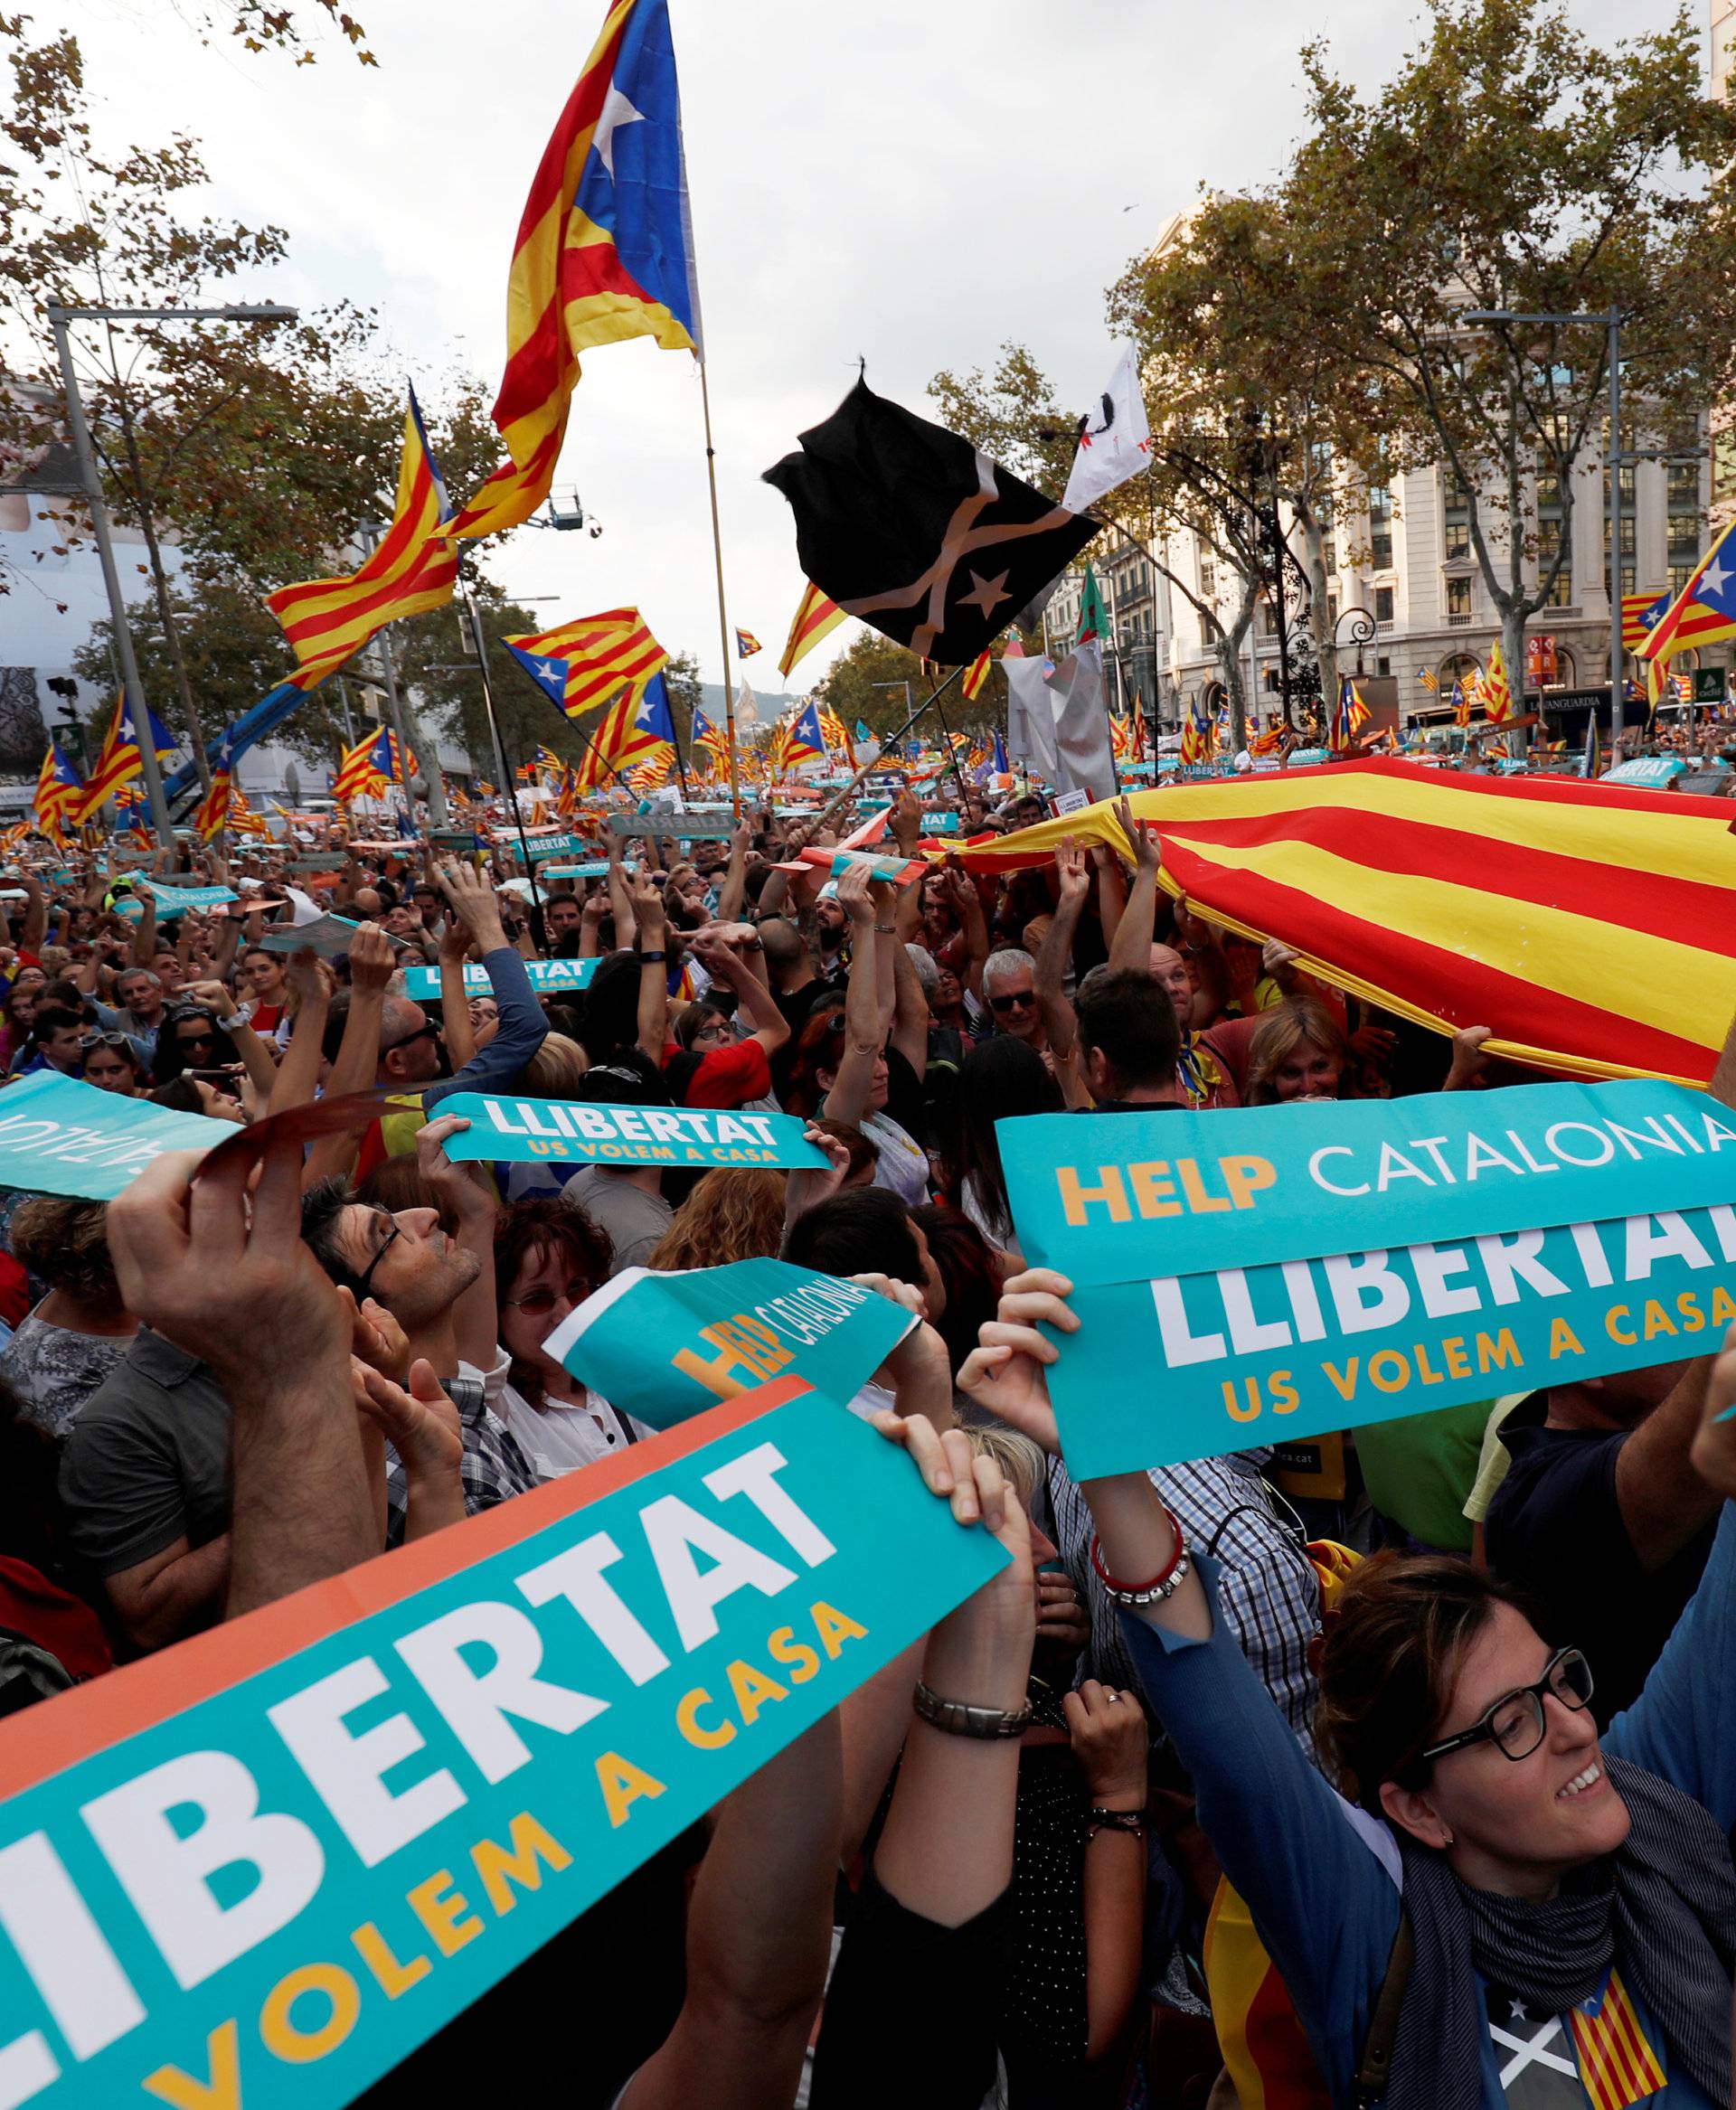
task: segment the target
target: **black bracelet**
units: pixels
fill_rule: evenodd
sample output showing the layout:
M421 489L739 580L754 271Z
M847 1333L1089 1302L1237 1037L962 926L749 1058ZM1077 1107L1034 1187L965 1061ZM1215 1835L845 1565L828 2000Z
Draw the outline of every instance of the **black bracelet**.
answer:
M666 960L666 952L661 949L652 950L640 951L638 957L642 963L646 962L661 963Z

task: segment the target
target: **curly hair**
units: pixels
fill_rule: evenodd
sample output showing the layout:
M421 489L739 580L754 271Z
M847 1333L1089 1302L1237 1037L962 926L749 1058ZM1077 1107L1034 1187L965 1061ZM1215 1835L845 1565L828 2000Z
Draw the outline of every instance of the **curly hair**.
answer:
M1316 998L1305 994L1295 996L1261 1014L1248 1048L1246 1103L1250 1106L1278 1103L1275 1072L1305 1045L1313 1045L1342 1064L1348 1059L1345 1034L1329 1008Z
M594 1289L607 1281L615 1262L610 1236L580 1208L556 1194L533 1194L506 1206L495 1218L494 1242L497 1310L503 1314L523 1265L540 1267L557 1255ZM534 1366L514 1357L508 1380L533 1406L541 1402L544 1384Z
M9 1230L13 1256L31 1273L81 1304L121 1310L122 1300L106 1235L106 1203L48 1195L39 1195L22 1204L14 1214Z
M719 1168L704 1173L678 1210L646 1264L651 1269L665 1271L716 1266L748 1258L777 1257L783 1236L786 1180L781 1171Z

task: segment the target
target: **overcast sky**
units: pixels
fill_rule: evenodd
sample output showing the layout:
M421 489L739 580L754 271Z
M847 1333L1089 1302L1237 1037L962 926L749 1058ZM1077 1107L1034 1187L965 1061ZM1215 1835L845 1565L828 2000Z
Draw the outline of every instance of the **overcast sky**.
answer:
M1101 387L1112 364L1102 295L1130 257L1200 189L1254 185L1277 172L1302 122L1297 47L1310 34L1330 37L1344 71L1372 89L1417 37L1417 8L1396 0L671 0L716 434L730 617L767 647L746 669L761 692L779 693L776 661L802 586L788 507L758 475L837 402L863 353L872 386L918 409L935 370L990 363L1003 339L1028 342L1070 401ZM81 39L102 141L149 140L183 128L204 144L214 211L288 228L292 261L249 290L311 306L341 297L375 306L420 387L462 357L494 388L504 354L504 287L514 233L535 161L606 13L602 0L354 0L380 68L362 70L327 36L314 67L199 42L168 0L33 0L36 29L72 28ZM606 529L601 538L524 530L489 560L495 577L550 622L635 600L669 649L696 651L708 681L721 671L698 387L692 358L638 343L590 353L575 400L561 476ZM1665 0L1571 0L1575 20L1603 40L1664 24Z

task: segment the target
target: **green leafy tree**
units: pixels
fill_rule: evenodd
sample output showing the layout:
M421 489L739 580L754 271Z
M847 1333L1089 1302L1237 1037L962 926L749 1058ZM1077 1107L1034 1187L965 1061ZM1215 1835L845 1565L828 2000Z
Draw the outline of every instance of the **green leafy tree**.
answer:
M1736 225L1730 170L1736 142L1736 109L1703 93L1699 30L1685 6L1665 28L1598 49L1548 0L1429 0L1426 36L1383 89L1366 99L1333 72L1323 43L1304 50L1308 131L1277 193L1308 304L1383 395L1393 427L1389 460L1444 460L1468 497L1471 549L1500 622L1509 669L1523 672L1525 621L1545 604L1568 555L1587 448L1602 444L1608 377L1604 334L1595 327L1467 325L1466 310L1624 315L1623 373L1639 438L1669 443L1694 431L1698 414L1736 379ZM1538 480L1559 504L1561 530L1551 548L1536 532Z
M830 706L853 736L857 721L864 721L877 738L885 738L901 725L929 691L930 683L922 672L920 659L905 647L873 630L863 630L832 665L812 692L821 703ZM760 699L767 711L780 715L786 705L769 699Z

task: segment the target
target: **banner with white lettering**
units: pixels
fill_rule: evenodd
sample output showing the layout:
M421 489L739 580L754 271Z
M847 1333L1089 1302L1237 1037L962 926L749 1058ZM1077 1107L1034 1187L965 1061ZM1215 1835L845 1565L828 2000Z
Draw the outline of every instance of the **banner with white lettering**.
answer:
M1022 1251L1071 1278L1078 1333L1056 1335L1060 1356L1048 1377L1074 1478L1175 1463L1686 1357L1711 1348L1736 1316L1736 1210L1729 1204L1736 1135L1725 1108L1700 1094L1663 1084L1617 1083L1242 1110L1008 1120L996 1127Z
M114 1199L148 1163L166 1151L209 1151L236 1133L231 1123L159 1107L146 1100L104 1091L52 1071L40 1071L0 1091L0 1186L99 1201Z
M530 960L523 963L533 994L542 994L581 990L588 986L601 963L593 957L549 960ZM405 969L405 994L412 1000L423 1003L439 999L441 993L439 967L422 965ZM492 984L486 967L478 963L467 963L464 971L464 988L467 995L491 994Z
M333 2110L352 2101L994 1575L1005 1558L986 1533L958 1529L901 1452L840 1408L787 1379L474 1518L0 1722L0 2105L95 2110L147 2102L262 2110Z
M797 1116L704 1108L639 1107L462 1093L442 1100L440 1113L467 1117L471 1127L448 1138L447 1153L453 1159L513 1162L547 1159L564 1163L677 1167L753 1166L824 1169L828 1162L816 1147L801 1140L807 1123Z
M910 1313L873 1289L776 1259L760 1258L701 1269L656 1273L637 1267L625 1269L573 1311L544 1344L567 1371L609 1400L629 1403L635 1418L662 1429L777 1376L796 1375L831 1399L849 1399L918 1322Z

